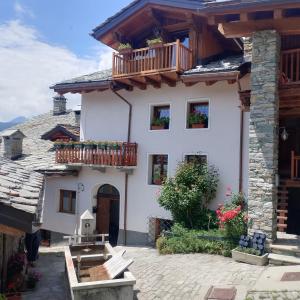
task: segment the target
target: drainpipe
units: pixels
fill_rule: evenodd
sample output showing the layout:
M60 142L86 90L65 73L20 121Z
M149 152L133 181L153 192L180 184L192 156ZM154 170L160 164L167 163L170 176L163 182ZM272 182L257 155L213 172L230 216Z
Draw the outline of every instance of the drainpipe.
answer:
M244 136L244 112L242 109L240 112L240 137L239 162L239 193L242 193L243 191L243 154ZM241 86L239 78L239 75L237 75L237 76L238 92L241 92Z
M128 120L127 139L127 143L130 143L131 137L132 109L132 104L126 99L116 91L115 91L113 86L111 83L110 87L111 91L120 99L127 104L129 108L128 116ZM124 243L126 246L127 242L127 216L128 196L128 178L129 176L127 172L125 172L125 193L124 198L125 196L124 205Z
M6 273L5 269L7 266L5 265L6 259L6 235L4 234L2 234L2 251L1 256L2 256L1 260L2 260L1 264L2 266L1 273L0 284L1 282L0 291L2 293L4 293L5 289L5 273Z

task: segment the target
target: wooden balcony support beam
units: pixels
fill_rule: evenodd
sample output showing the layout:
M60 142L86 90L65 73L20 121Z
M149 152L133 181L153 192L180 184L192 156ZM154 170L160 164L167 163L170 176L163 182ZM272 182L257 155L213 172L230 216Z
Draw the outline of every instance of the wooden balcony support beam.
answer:
M158 77L160 78L161 82L165 83L169 86L172 87L176 87L176 82L177 80L172 78L168 76L163 74L159 74Z
M136 79L130 78L128 79L131 84L132 85L137 87L142 90L146 90L147 88L147 84Z
M155 88L161 88L161 81L153 79L152 77L147 76L143 77L145 78L145 82L148 84L152 85Z

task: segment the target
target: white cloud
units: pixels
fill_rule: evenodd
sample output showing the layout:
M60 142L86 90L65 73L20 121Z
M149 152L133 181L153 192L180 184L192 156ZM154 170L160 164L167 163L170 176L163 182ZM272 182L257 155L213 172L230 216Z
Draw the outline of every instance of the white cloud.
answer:
M0 94L0 120L6 120L19 115L32 116L50 110L52 106L53 91L49 90L49 86L60 81L99 70L99 66L104 67L111 67L111 51L104 48L99 48L97 59L89 58L80 58L66 48L51 45L41 41L39 34L35 29L20 23L20 21L11 21L0 25ZM68 100L68 107L73 108L76 104L80 103L80 95L71 96L67 95Z
M17 16L20 17L24 16L28 16L32 18L36 17L35 16L33 12L28 8L22 5L18 2L15 2L14 5L14 10Z

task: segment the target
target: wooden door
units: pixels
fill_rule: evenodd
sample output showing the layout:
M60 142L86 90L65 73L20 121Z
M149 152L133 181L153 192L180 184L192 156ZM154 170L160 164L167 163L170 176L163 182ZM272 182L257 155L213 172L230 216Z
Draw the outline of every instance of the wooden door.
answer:
M96 226L97 232L100 234L109 234L110 214L110 209L111 199L109 198L98 197L97 203L97 207Z

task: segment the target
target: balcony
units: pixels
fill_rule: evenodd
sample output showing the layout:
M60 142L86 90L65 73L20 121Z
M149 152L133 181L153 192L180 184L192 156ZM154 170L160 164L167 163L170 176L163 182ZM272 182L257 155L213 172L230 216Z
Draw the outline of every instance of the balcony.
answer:
M281 85L286 86L298 84L300 84L300 49L294 49L292 50L288 50L282 51L281 56L280 70L281 72Z
M79 142L75 143L56 143L55 147L56 149L56 163L60 164L77 165L86 165L106 167L133 167L137 166L137 144L135 143L115 142L111 143L105 142Z
M118 79L120 80L125 78L142 77L147 77L151 81L157 78L150 78L154 75L161 74L173 75L192 68L192 51L186 47L177 40L176 42L172 43L163 44L157 47L148 47L134 50L130 53L125 54L117 53L113 53L113 62L112 75L115 80Z

